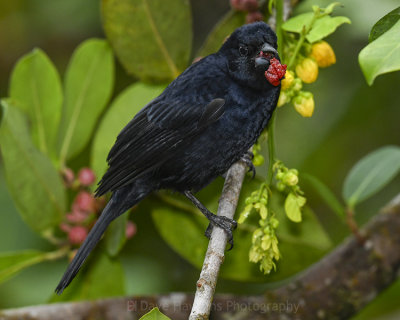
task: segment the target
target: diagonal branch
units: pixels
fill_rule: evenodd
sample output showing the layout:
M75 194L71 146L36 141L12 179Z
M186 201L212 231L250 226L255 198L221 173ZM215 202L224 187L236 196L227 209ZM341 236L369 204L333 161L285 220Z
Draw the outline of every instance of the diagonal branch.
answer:
M207 251L205 257L199 280L197 282L197 288L189 320L204 319L208 319L210 312L220 267L224 259L224 253L227 242L227 237L224 231L220 228L213 228ZM243 180L246 172L246 165L241 162L236 162L229 170L226 176L225 182L221 196L217 215L221 216L225 216L233 220L233 218L237 205Z

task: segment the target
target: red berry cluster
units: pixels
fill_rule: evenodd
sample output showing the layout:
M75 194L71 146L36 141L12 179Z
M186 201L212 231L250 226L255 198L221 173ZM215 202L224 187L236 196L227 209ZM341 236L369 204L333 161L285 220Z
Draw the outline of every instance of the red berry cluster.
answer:
M80 245L86 238L88 234L88 231L95 222L98 216L105 206L105 197L95 198L89 189L96 181L96 177L94 173L90 168L84 167L78 173L77 178L71 168L65 168L63 172L63 178L67 188L78 191L72 203L70 212L65 215L65 221L60 224L60 229L67 234L69 243L73 245ZM134 236L136 232L136 225L129 220L126 227L126 237L130 238Z
M267 71L265 71L265 76L270 83L274 86L278 86L280 84L280 80L285 76L287 65L282 65L278 59L274 58L273 57L270 61L270 65Z
M261 12L259 10L259 4L257 0L230 0L231 7L235 10L240 11L247 12L246 19L246 23L252 23L258 21L262 21L264 17L263 16Z
M98 214L103 208L105 204L104 202L104 198L96 198L86 189L95 183L96 179L94 172L89 168L86 167L81 169L76 178L74 173L70 168L66 168L63 172L63 176L66 187L74 190L78 189L78 192L72 203L70 212L66 214L65 221L60 224L60 229L66 233L67 233L69 242L73 245L79 245L84 241L88 233L88 229L95 220Z

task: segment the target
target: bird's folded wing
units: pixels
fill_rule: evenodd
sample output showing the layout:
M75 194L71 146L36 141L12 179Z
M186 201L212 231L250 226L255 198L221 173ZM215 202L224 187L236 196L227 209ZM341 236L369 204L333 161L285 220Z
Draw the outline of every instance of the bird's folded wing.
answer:
M172 104L167 104L160 99L156 99L138 113L120 133L115 144L111 150L108 157L109 168L100 182L96 192L97 197L109 191L113 191L129 184L139 177L157 168L176 153L178 148L182 148L189 143L208 126L218 120L224 114L224 99L217 98L204 103L199 102L189 104L175 99Z

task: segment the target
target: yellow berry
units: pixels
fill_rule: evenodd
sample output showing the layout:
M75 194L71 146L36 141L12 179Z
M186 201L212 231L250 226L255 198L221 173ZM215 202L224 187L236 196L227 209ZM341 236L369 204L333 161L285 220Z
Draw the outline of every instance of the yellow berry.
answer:
M300 93L294 100L294 105L295 109L301 116L306 117L311 117L313 113L315 105L313 97L313 94L309 92L300 92Z
M294 73L291 71L287 70L285 74L285 78L281 81L281 89L283 90L287 90L292 85L294 78Z
M318 75L318 66L315 60L314 60L310 58L305 58L297 65L295 70L297 75L303 82L307 83L311 83L315 81L317 79Z
M318 66L324 68L336 63L336 57L334 52L332 48L328 43L324 41L320 41L312 45L311 55L310 56L317 62Z

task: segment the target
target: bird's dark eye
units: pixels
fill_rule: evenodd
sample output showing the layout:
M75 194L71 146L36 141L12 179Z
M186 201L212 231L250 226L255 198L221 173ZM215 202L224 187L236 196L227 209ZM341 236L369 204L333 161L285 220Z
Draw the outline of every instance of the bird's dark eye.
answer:
M249 51L247 47L243 46L241 46L240 45L239 50L240 55L245 56L247 56Z

